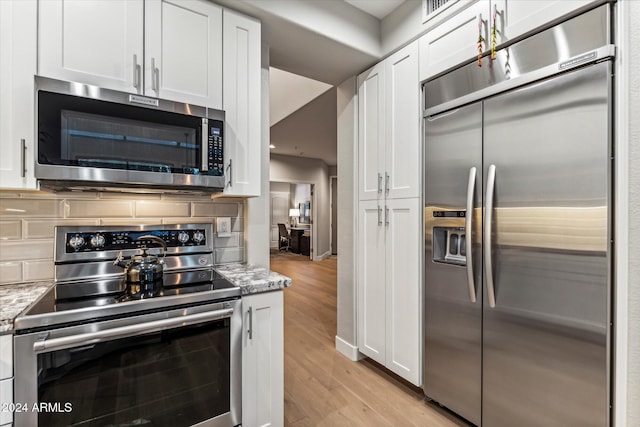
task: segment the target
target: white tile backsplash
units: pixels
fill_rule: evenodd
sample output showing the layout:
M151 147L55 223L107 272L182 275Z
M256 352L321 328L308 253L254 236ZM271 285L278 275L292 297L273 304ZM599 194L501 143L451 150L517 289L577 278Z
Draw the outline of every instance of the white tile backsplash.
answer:
M17 283L52 279L54 275L54 226L59 225L63 226L86 225L138 225L204 223L214 223L217 216L231 216L232 237L217 239L214 234L214 258L216 263L244 262L244 200L239 198L227 199L212 199L208 196L159 194L148 195L119 193L57 193L35 192L20 193L0 191L0 283Z

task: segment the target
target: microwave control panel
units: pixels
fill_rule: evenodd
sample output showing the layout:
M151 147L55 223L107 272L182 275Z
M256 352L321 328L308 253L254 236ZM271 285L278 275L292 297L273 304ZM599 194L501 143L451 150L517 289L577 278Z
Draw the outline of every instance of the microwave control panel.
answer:
M208 144L207 157L208 175L219 176L224 176L223 142L223 122L215 120L209 120Z

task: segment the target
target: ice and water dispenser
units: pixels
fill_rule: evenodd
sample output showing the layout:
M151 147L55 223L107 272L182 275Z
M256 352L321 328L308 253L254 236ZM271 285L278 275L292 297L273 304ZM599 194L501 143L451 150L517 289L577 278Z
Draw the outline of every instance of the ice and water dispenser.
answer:
M446 227L433 227L432 231L433 247L433 261L457 265L466 265L466 235L464 227L448 226ZM437 211L433 213L435 217L452 219L453 218L461 218L463 221L465 217L465 211Z

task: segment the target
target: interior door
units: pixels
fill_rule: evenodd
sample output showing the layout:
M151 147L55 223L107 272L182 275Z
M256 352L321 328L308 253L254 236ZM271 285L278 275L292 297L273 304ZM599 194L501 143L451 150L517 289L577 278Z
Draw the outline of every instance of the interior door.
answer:
M485 294L483 324L483 426L608 426L609 263L610 154L610 64L606 62L550 79L484 101L484 139L485 195L487 216L484 233L490 240L485 242ZM493 166L495 170L494 188L489 184Z
M477 425L481 422L481 309L481 221L482 103L477 103L425 119L425 154L424 211L425 231L425 306L424 389L426 395ZM470 239L471 251L467 250L466 239ZM472 207L469 219L468 201Z

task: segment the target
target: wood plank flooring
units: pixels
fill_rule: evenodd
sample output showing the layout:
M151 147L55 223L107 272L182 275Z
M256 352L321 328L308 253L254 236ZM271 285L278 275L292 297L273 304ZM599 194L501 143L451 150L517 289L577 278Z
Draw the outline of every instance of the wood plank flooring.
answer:
M285 426L297 427L318 426L410 426L433 427L466 426L464 422L433 404L425 402L421 389L411 386L377 364L367 359L354 363L335 350L336 320L336 282L337 260L333 258L317 262L309 261L308 257L291 254L271 257L271 269L292 278L293 286L284 290L284 362Z

